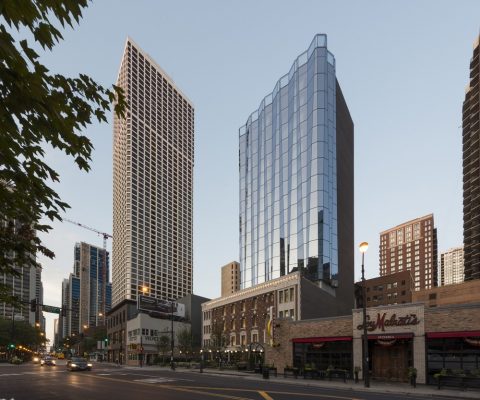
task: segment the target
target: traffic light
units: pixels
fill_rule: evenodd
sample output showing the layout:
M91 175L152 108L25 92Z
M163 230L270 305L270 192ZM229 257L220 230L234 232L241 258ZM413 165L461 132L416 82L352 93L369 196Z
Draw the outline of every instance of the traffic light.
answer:
M30 311L32 312L36 312L37 308L37 299L35 298L30 301Z
M108 344L108 338L105 338L104 340L106 347Z
M12 343L8 344L7 348L10 350L14 350L16 347L16 345Z

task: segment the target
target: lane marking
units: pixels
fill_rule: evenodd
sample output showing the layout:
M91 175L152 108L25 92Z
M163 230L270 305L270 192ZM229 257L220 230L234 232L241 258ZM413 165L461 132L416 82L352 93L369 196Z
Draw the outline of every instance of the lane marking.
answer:
M273 400L273 398L268 395L265 391L258 391L259 394L266 400Z
M200 394L207 396L225 398L223 399L240 400L255 400L250 398L244 397L239 397L227 395L225 394L211 393L199 390L192 389L188 389L184 387L179 387L168 385L163 385L160 387L174 391L186 392ZM89 375L90 377L103 380L107 380L115 382L128 383L152 387L152 385L148 383L133 381L127 381L104 376L93 375ZM207 387L203 387L204 391L212 388Z

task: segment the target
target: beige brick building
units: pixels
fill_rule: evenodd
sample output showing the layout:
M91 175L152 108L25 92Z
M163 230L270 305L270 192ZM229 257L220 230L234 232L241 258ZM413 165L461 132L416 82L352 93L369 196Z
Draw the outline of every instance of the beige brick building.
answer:
M240 290L240 264L235 261L229 263L221 268L221 296L223 297L231 294L236 292Z
M461 283L442 286L416 292L412 293L412 302L424 302L427 307L436 307L457 304L480 303L480 280L472 280Z

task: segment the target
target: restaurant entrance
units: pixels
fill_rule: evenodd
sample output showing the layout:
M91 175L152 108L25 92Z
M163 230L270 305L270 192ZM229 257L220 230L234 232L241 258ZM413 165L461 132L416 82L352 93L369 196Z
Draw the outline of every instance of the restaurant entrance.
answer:
M412 339L399 339L392 337L386 338L378 338L374 340L370 340L372 368L372 377L377 379L401 382L408 382L408 367L413 365L412 343Z

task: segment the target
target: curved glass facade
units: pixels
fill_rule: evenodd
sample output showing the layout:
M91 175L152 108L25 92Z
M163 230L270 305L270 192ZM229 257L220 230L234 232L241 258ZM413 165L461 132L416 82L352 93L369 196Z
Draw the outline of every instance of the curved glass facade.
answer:
M288 73L278 81L272 93L265 97L257 111L253 112L239 132L240 206L240 245L241 289L245 288L288 274L294 268L304 268L310 279L317 280L336 286L338 270L336 125L336 81L334 56L327 50L327 35L316 35L308 50L298 57Z

